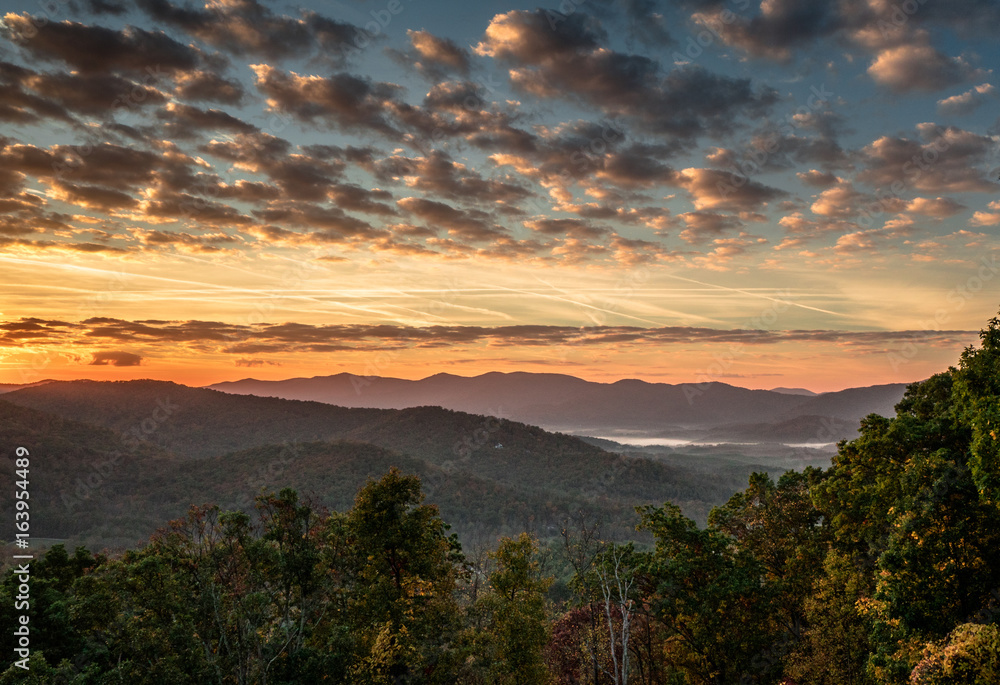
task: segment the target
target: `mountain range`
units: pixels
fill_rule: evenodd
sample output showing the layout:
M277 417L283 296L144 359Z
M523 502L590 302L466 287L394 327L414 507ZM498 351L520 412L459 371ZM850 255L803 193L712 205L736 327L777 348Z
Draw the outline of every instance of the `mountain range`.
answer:
M710 509L744 486L750 473L829 465L829 453L794 445L855 437L859 418L873 412L890 416L905 387L899 383L807 396L787 389L749 390L720 383L670 385L629 380L603 384L559 374L492 373L470 378L441 374L418 381L345 375L268 382L250 379L201 389L162 381L49 381L0 387L0 438L6 445L24 445L32 451L32 526L36 536L85 542L90 545L130 546L193 504L214 502L225 508L247 508L260 490L294 487L330 509L346 510L359 486L394 466L420 476L429 496L464 539L491 539L501 533L529 529L544 537L556 535L564 521L577 515L616 522L609 535L628 535L634 506L672 501L703 524ZM631 447L623 435L700 440L701 447ZM13 462L4 458L1 471L13 478Z
M0 401L0 440L6 445L27 447L31 453L32 535L110 547L133 546L165 521L182 516L192 504L217 503L224 509L247 509L261 489L295 488L321 506L345 511L367 478L377 478L394 466L420 476L428 496L463 539L494 540L500 534L530 529L542 537L556 537L565 520L580 516L608 522L607 534L617 537L633 534L634 506L672 501L703 523L710 509L744 486L751 471L776 470L766 459L725 459L623 455L580 439L511 420L426 406L406 409L345 408L317 402L243 396L160 381L54 381L5 393ZM0 459L0 478L14 480L14 459ZM12 521L13 499L0 502L0 514Z
M718 441L751 439L780 442L831 442L855 436L858 421L869 413L894 416L894 405L901 399L907 384L876 385L820 394L799 388L777 388L773 390L751 390L719 382L695 384L663 384L630 379L609 383L592 382L564 374L491 372L473 378L441 373L419 380L341 374L274 381L249 379L215 384L207 387L233 394L315 401L344 407L398 409L422 406L435 406L472 413L498 415L554 431L602 437L636 436Z

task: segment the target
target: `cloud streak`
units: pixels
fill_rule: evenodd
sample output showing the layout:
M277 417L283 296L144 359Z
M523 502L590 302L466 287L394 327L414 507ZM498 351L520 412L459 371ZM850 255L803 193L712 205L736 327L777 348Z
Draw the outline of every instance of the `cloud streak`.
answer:
M173 344L189 349L239 355L314 353L432 348L446 345L520 347L555 346L593 347L615 345L667 346L697 344L736 344L759 345L830 343L851 348L878 349L901 343L918 341L930 345L954 345L967 340L975 331L877 331L720 329L678 326L643 327L627 326L587 326L579 327L523 324L485 327L448 325L419 327L389 324L365 325L360 324L320 325L296 323L241 325L207 321L126 320L98 317L76 322L28 318L0 323L0 346L17 347L100 345L113 346L125 344L166 353ZM94 353L92 364L139 365L141 358L134 354L111 350Z

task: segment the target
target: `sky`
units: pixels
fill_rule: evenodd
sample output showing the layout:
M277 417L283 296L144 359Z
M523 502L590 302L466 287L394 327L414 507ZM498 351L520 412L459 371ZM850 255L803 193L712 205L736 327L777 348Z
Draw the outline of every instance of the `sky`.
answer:
M0 17L0 381L154 378L198 385L249 377L273 379L341 373L419 378L442 372L468 376L493 371L566 373L596 381L723 382L750 388L805 387L815 391L920 380L953 364L998 309L1000 205L1000 3L992 0L566 0L548 5L408 0L292 3L251 0L3 0Z

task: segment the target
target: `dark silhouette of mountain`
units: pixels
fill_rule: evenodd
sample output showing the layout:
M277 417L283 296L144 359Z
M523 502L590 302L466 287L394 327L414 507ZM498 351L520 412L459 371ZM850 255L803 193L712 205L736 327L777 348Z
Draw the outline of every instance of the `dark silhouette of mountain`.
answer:
M607 533L626 537L634 520L634 505L673 501L702 523L710 510L744 485L749 472L767 470L766 464L749 463L710 469L610 453L579 439L508 420L426 406L403 410L349 409L321 403L235 395L159 381L95 382L53 382L8 393L0 403L0 438L8 445L27 445L39 482L31 497L39 502L37 535L96 545L131 546L167 520L183 515L190 505L214 501L226 508L247 507L262 487L275 491L289 485L328 507L344 509L367 478L379 476L392 465L422 477L429 500L439 505L461 535L494 538L499 534L531 529L543 537L557 536L561 521L581 511L610 522ZM13 460L3 460L3 469L13 470Z
M0 394L11 392L19 389L41 385L52 381L49 379L44 380L31 383L21 384L0 383Z
M799 416L827 416L847 421L856 427L859 420L870 413L874 413L889 417L895 416L894 406L901 400L907 384L888 384L857 388L851 388L836 392L825 393L805 400L791 411L785 413L779 419L785 420Z
M769 390L772 392L794 395L811 396L815 396L819 394L804 388L795 388L777 387Z
M6 401L133 435L188 458L202 458L286 441L345 440L367 442L441 463L464 458L469 453L493 449L500 443L506 455L522 450L581 457L606 453L574 437L549 433L538 427L493 417L485 417L433 407L417 407L401 410L347 408L316 402L236 395L162 381L140 380L115 382L59 381L6 394Z
M653 432L662 436L694 429L717 429L725 426L782 422L800 416L816 416L853 423L870 412L890 416L906 388L905 384L874 386L815 395L804 390L751 390L717 382L698 384L665 384L626 379L612 383L594 383L567 375L493 372L470 378L441 373L418 381L377 377L359 377L348 374L278 381L242 380L209 386L230 393L319 401L346 407L400 408L429 405L476 413L493 413L553 430L598 435L622 431ZM810 438L808 432L789 437L797 440Z

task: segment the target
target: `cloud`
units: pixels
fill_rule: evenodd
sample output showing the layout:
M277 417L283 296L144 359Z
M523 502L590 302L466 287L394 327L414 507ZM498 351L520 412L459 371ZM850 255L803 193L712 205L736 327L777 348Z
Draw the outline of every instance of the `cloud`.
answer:
M663 160L672 156L677 150L671 146L643 144L635 143L618 150L611 151L596 160L596 176L603 181L609 181L621 187L647 187L657 185L675 185L681 180L675 170Z
M23 254L39 249L114 254L241 251L329 246L358 260L362 250L432 259L519 259L536 263L631 263L674 260L698 267L699 255L710 255L711 265L752 252L765 239L744 232L773 214L792 241L860 232L857 208L889 194L877 211L890 212L888 222L944 220L966 210L959 192L997 190L985 170L995 166L996 136L929 124L880 138L858 151L840 145L870 123L845 119L845 101L834 98L774 120L775 107L794 108L810 84L794 79L820 66L820 50L796 67L780 95L756 81L779 75L746 62L728 76L663 56L679 48L666 28L676 6L707 18L727 7L725 0L681 0L669 11L653 0L602 1L567 14L516 10L492 16L475 48L421 28L387 35L436 82L428 85L411 73L399 84L347 66L359 28L307 11L284 9L263 0L139 0L125 17L122 2L75 0L66 10L84 23L8 13L1 28L14 45L0 62L0 120L26 142L0 137L0 245ZM891 0L768 0L715 36L755 57L786 59L806 43L834 36L845 59L822 67L863 73L872 62L900 63L899 74L920 70L892 53L907 48L974 69L931 48L929 25L982 30L956 12L924 7L898 30L877 38L865 32L894 7ZM944 113L962 113L996 93L987 83L937 102ZM969 210L971 225L991 225L993 212ZM988 16L982 1L969 0L969 13ZM792 196L791 174L797 172L805 192ZM490 74L505 74L511 82L493 87ZM858 48L872 55L846 66ZM703 65L724 65L726 51ZM658 48L636 54L636 41ZM95 24L94 14L108 17L109 27ZM752 171L740 171L748 160L760 160ZM713 138L708 155L699 140ZM112 107L125 94L129 107Z
M415 197L410 197L397 200L397 205L405 211L417 217L432 226L444 228L451 236L472 241L485 241L497 238L504 234L505 230L494 223L487 213L477 210L461 210L444 203Z
M205 3L204 9L176 5L166 0L138 0L138 4L154 21L174 26L209 44L241 57L261 57L271 60L306 56L316 52L341 64L352 51L356 51L360 30L355 26L328 18L311 11L302 11L300 18L274 14L269 8L255 0L227 0L223 2Z
M680 136L698 136L710 133L719 134L733 130L742 116L755 117L765 115L777 100L777 93L767 88L754 89L749 79L735 79L715 74L695 65L677 67L664 74L659 63L645 56L617 52L604 46L608 38L596 22L579 10L554 22L544 10L527 11L515 10L493 18L475 52L512 65L509 73L512 85L519 90L543 98L570 98L598 107L607 116L627 117L649 132Z
M339 209L354 211L385 216L394 216L398 213L395 208L380 201L393 201L393 195L387 191L378 189L369 190L355 184L335 183L328 188L328 197Z
M341 72L330 77L302 76L294 72L286 73L270 65L257 64L250 66L256 76L256 88L267 97L268 106L273 110L287 113L304 122L313 123L318 119L329 126L335 125L349 129L374 131L398 139L401 135L391 116L400 107L396 99L402 90L398 85L376 82Z
M759 129L746 145L716 156L722 158L709 160L715 165L731 168L749 169L748 174L769 171L781 171L804 164L819 165L827 169L842 169L850 166L849 154L836 140L839 126L838 117L819 117L814 113L793 115L782 124L766 124ZM817 131L818 135L803 135L798 132Z
M1000 200L989 202L988 208L995 212L976 211L968 223L973 226L989 226L1000 225Z
M547 346L558 345L590 347L606 345L643 344L656 346L743 343L753 345L826 343L880 349L903 342L921 341L931 345L951 346L968 343L976 331L954 330L931 331L921 330L878 331L718 329L680 326L649 327L613 326L506 325L493 327L449 325L419 327L390 324L347 324L319 325L295 323L243 325L203 321L126 320L98 317L76 322L27 318L0 323L0 344L12 347L87 344L141 344L147 347L161 346L174 352L179 348L239 355L244 361L262 353L315 353L490 344L494 346ZM116 352L94 352L113 365L118 358L127 361L139 356Z
M315 244L344 242L383 235L384 231L375 228L365 221L349 215L338 207L328 207L307 202L277 201L268 204L266 208L253 211L253 215L263 222L283 226L291 226L311 229L307 241Z
M918 197L908 202L906 206L906 211L911 213L939 219L947 218L956 214L964 210L965 206L949 198L942 197L934 198L928 198Z
M614 261L618 264L623 264L629 266L644 264L676 261L680 255L668 249L660 242L640 239L630 239L616 234L611 241L610 246L614 252Z
M895 89L935 89L951 84L941 78L947 74L968 75L967 66L960 60L944 56L929 45L929 35L953 29L964 37L989 35L989 28L1000 22L1000 8L991 0L969 0L951 3L906 4L891 0L769 0L760 3L760 13L745 12L746 4L734 4L721 0L680 0L680 4L691 12L691 19L704 29L689 41L698 49L717 38L753 57L789 63L797 51L807 52L818 45L853 46L874 54L875 69L870 72L877 82ZM922 67L929 71L925 74L918 73Z
M94 352L92 356L92 360L88 365L108 365L121 367L134 366L140 366L142 362L143 358L138 355L126 352L116 351L105 351L101 352Z
M843 255L862 253L874 254L891 247L894 242L912 235L914 222L909 217L898 217L885 222L883 228L854 231L840 236L834 246L834 251Z
M875 238L877 234L867 231L859 231L843 235L838 238L836 242L835 248L837 252L843 253L866 252L870 253L875 251L877 244Z
M904 44L882 50L868 69L869 75L878 83L900 93L917 91L934 92L965 81L979 73L961 58L950 58L928 44Z
M632 37L649 46L670 46L676 44L667 27L667 21L661 10L660 4L654 0L624 0L618 4L624 9L627 24L626 28Z
M996 88L988 83L984 83L959 95L952 96L938 101L938 112L945 115L959 116L969 114L992 99L996 97Z
M712 238L716 238L728 231L741 228L743 224L738 218L728 215L707 211L696 211L682 214L678 216L688 227L679 234L682 239L691 244L703 244Z
M223 245L234 246L242 243L241 239L222 233L209 234L196 236L183 232L135 229L134 233L144 245L156 247L172 247L187 253L217 253L226 249Z
M257 132L229 136L224 140L213 140L199 148L206 154L233 162L238 168L250 173L267 175L285 199L317 201L328 197L332 187L342 178L348 160L360 150L354 151L331 147L313 146L310 154L294 153L288 141L263 132Z
M201 152L232 162L241 169L255 173L262 171L271 165L279 163L287 158L292 149L291 144L286 140L265 132L256 132L251 134L229 136L222 140L213 140L200 148Z
M117 209L130 208L137 205L137 200L130 194L117 190L94 186L70 183L59 181L52 184L51 194L53 198L69 204L88 209L94 209L106 212Z
M714 270L725 270L729 262L735 258L749 253L753 247L768 243L765 238L753 236L745 232L741 232L737 237L716 238L711 241L712 248L709 252L695 257L694 261L700 266Z
M147 78L179 71L195 71L202 63L205 57L198 49L178 42L161 32L149 31L129 25L120 31L100 26L69 22L38 21L27 13L20 15L9 13L2 18L8 38L36 58L48 61L62 61L84 74L104 74L118 72L137 75Z
M257 358L240 358L233 363L238 367L257 368L267 366L281 366L283 365L279 362Z
M760 13L752 17L747 17L720 3L704 3L710 6L692 15L692 19L698 24L720 36L725 44L736 47L756 57L765 57L781 61L790 59L795 48L806 45L831 34L843 27L844 19L838 12L837 3L826 0L771 0L760 4Z
M95 15L110 15L119 16L127 12L128 8L122 3L111 0L85 0L86 10Z
M692 200L696 209L705 210L755 211L776 199L787 196L785 191L767 186L743 177L737 177L727 171L699 168L689 168L682 171L678 183L692 195Z
M430 88L424 99L424 105L431 109L456 113L472 113L482 110L486 105L483 87L479 84L466 80L442 80Z
M535 194L520 184L491 179L485 179L477 172L464 164L453 161L445 151L433 150L426 157L410 158L397 155L380 160L372 165L372 173L382 182L403 182L407 187L457 201L479 203L515 203Z
M71 113L63 106L40 95L25 87L26 82L35 72L8 62L0 62L0 120L16 124L34 123L46 118L71 122L76 121Z
M997 140L955 127L944 127L929 123L917 124L917 137L883 136L863 148L858 155L864 167L857 175L859 181L871 184L877 188L888 188L897 193L908 187L927 193L996 192L996 184L986 177L985 167L997 147Z
M167 124L167 133L173 138L187 138L218 133L253 133L257 131L256 127L241 120L220 109L202 109L194 106L176 102L170 102L158 114L158 118Z
M548 218L544 219L534 219L525 221L524 226L533 231L546 235L559 237L563 236L577 240L597 240L606 236L611 230L605 227L595 226L580 219L557 219Z
M55 71L47 73L34 71L8 62L0 62L0 92L4 97L4 104L0 106L0 118L22 123L49 118L78 123L76 116L108 118L123 107L139 108L160 106L168 100L166 94L157 89L114 74L84 74Z
M198 102L215 102L232 105L242 104L245 94L242 84L238 80L228 79L213 71L196 70L187 72L180 72L173 77L176 87L174 95L181 99Z
M184 221L209 227L246 225L251 221L237 209L208 197L217 192L222 198L229 189L209 168L208 163L185 154L171 141L158 141L159 150L142 150L109 143L79 146L57 145L47 148L18 144L4 144L0 149L0 164L17 174L13 178L34 178L48 187L44 197L38 197L34 203L9 208L21 212L20 221L64 238L76 232L61 221L55 226L51 221L52 213L44 214L44 208L53 203L58 202L103 213L111 217L103 234L110 237L112 231L125 240L120 246L141 245L132 239L125 221L147 221L153 223ZM229 117L221 113L206 112L178 104L174 112L183 111L187 117ZM73 216L75 222L92 222L96 220Z
M819 239L831 233L838 233L842 234L856 231L859 227L854 223L848 220L823 217L817 220L808 219L800 212L794 212L779 219L778 223L790 236L774 248L778 250L797 248L811 241Z
M129 192L152 184L157 169L176 166L179 162L166 160L158 154L107 143L93 146L57 145L47 148L18 144L11 144L0 147L0 163L6 168L38 179L51 186L57 195L102 197L113 206L134 205L134 199Z
M976 211L970 221L970 225L977 226L991 226L1000 225L1000 213L991 213L979 211Z
M410 40L413 52L409 55L412 66L433 76L440 77L443 73L453 72L463 75L468 74L471 64L469 51L448 39L436 36L425 30L407 30L407 35Z
M851 182L841 180L834 186L826 189L821 192L812 204L810 208L813 213L820 216L835 219L842 219L856 216L862 212L864 205L869 204L875 199L871 196L857 190Z
M677 152L679 148L672 144L635 144L626 149L622 149L626 142L625 133L620 127L611 124L577 120L550 127L538 127L535 133L517 138L518 145L513 147L497 146L501 150L490 156L495 165L512 167L521 175L539 180L544 185L563 185L603 173L602 186L607 186L608 182L629 186L647 186L668 182L677 174L662 159Z
M814 169L806 172L799 172L795 175L805 184L813 187L822 188L826 188L837 183L838 179L834 174L827 172L822 172Z

